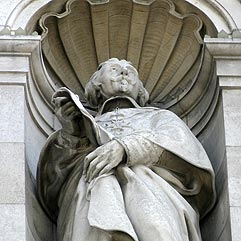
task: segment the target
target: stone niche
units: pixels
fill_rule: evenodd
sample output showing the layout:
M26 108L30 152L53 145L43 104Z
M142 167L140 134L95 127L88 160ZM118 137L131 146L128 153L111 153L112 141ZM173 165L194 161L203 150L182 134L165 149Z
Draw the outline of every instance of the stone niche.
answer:
M48 135L60 127L54 115L51 103L51 96L55 90L62 86L66 86L79 95L82 102L86 103L83 90L86 83L100 63L112 57L131 61L138 71L141 80L150 94L150 100L148 105L170 110L176 113L187 124L203 145L213 165L216 175L217 202L213 210L200 222L203 241L224 241L231 240L227 182L226 158L222 106L214 62L203 41L205 34L216 38L217 31L212 23L205 14L190 4L182 0L90 0L86 1L78 0L53 1L42 8L32 18L27 27L29 32L37 31L41 36L41 50L33 56L31 66L32 71L29 86L28 108L26 122L31 128L26 129L26 153L28 170L26 200L28 200L26 209L28 229L28 235L27 240L54 240L55 226L42 210L36 198L35 192L36 180L36 170L39 153ZM90 110L95 113L94 109Z

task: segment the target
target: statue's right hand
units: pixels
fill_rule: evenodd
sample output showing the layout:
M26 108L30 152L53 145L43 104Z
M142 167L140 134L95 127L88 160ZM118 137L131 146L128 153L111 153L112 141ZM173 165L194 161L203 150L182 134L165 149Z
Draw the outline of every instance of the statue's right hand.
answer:
M63 130L69 134L74 135L79 135L80 131L79 121L78 117L82 116L81 115L81 114L74 102L71 99L67 92L62 89L58 89L54 94L52 98L52 101L55 107L55 113L62 126Z

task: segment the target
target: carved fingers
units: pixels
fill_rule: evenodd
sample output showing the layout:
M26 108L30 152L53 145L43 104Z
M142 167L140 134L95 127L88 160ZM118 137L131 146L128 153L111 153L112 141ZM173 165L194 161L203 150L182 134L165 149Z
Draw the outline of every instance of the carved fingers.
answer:
M80 128L78 124L78 119L76 118L81 116L81 114L77 107L71 99L67 92L63 89L61 88L55 92L52 98L52 101L55 106L55 113L63 128L63 130L70 134L78 135L80 132Z
M84 161L84 169L83 173L86 177L86 182L90 182L95 178L104 174L105 174L109 173L112 169L119 165L123 160L125 155L125 151L121 144L120 144L115 140L113 140L99 147L95 150L86 156L85 160Z
M57 106L56 109L56 114L57 116L61 116L61 118L71 121L72 120L77 116L80 116L80 112L76 106L72 101L68 100L67 102L62 105ZM61 97L58 97L57 100L57 103L67 101L65 100L63 101ZM58 99L59 99L61 100L58 101Z

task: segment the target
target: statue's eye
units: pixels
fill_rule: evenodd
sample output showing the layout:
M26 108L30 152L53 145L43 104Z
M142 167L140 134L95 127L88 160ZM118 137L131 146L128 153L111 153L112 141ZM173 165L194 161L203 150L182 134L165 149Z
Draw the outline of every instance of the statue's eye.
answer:
M134 75L135 74L134 71L128 71L129 76L130 75Z
M116 67L112 67L112 70L115 71L117 70Z

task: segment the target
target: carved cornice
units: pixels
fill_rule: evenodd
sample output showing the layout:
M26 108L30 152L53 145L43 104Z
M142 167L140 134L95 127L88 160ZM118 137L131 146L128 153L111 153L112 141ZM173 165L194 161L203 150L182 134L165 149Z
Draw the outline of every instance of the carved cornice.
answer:
M241 89L241 67L240 69L241 63L241 39L221 38L213 38L205 37L205 44L207 48L212 55L216 63L217 75L219 79L219 86L223 89Z
M206 37L205 40L205 44L207 47L207 48L212 55L215 59L241 59L241 39L236 38L238 39L224 38L214 38Z
M39 45L41 37L39 36L20 36L12 35L14 36L3 35L5 36L0 36L0 52L7 54L14 54L18 53L22 55L22 54L31 55L31 54L35 49L39 47Z

